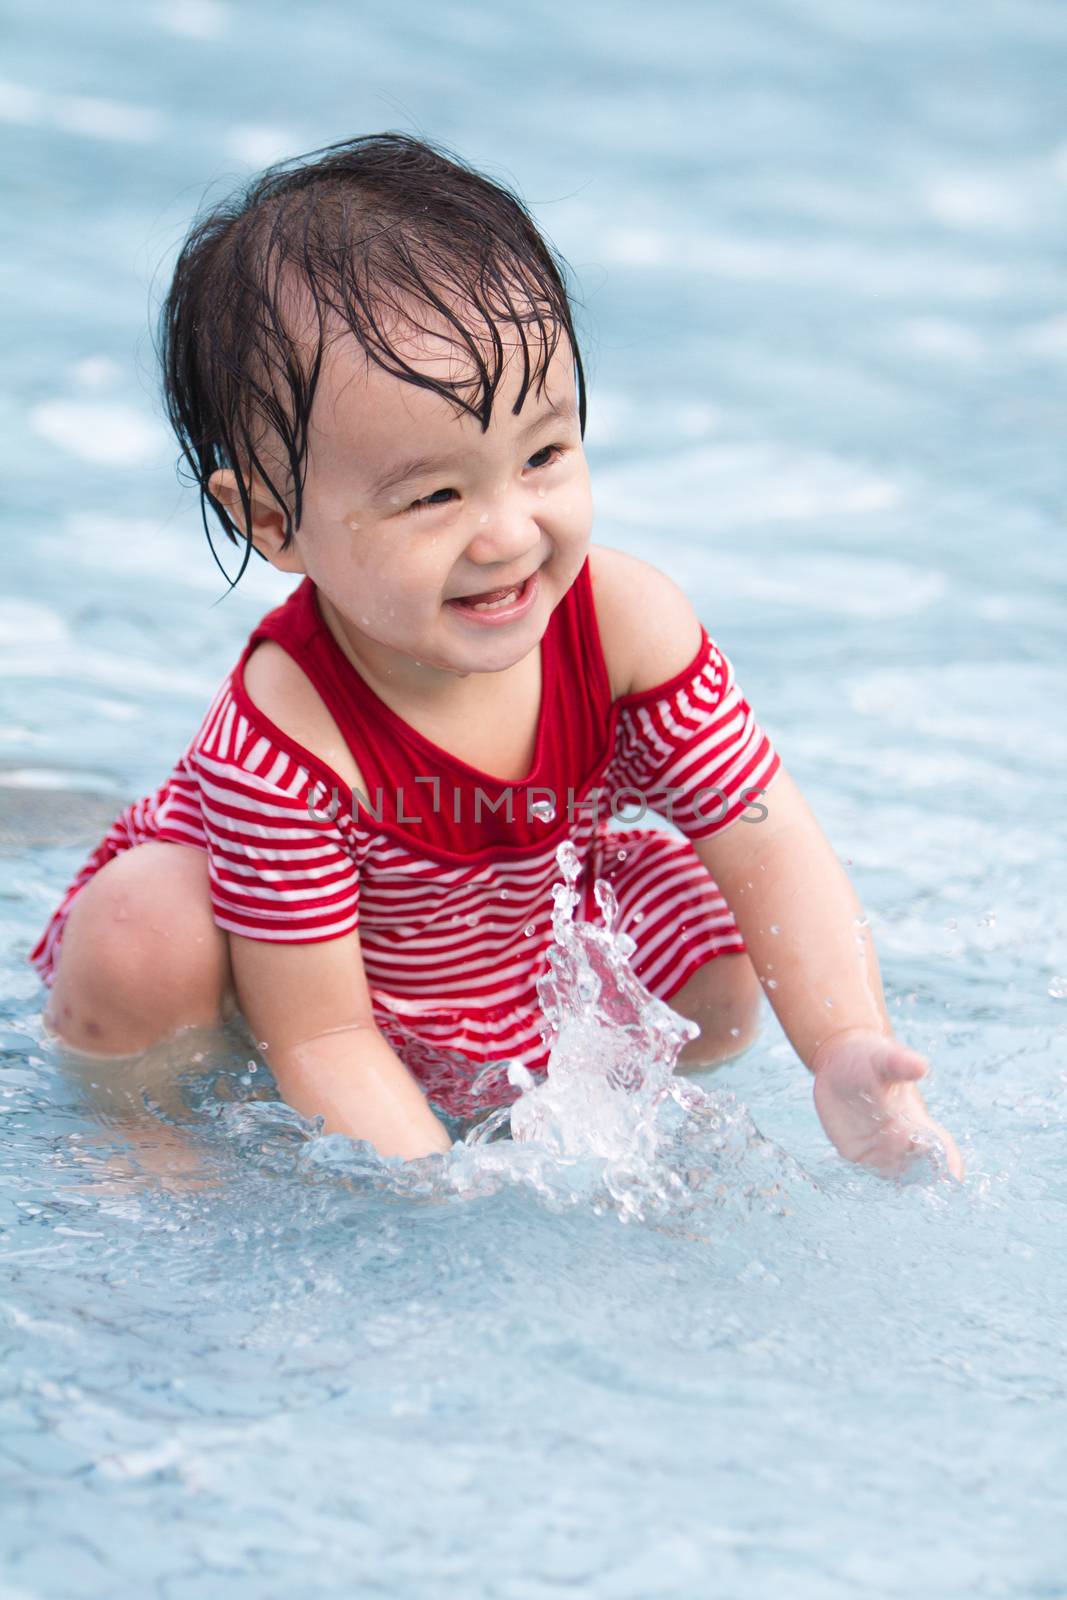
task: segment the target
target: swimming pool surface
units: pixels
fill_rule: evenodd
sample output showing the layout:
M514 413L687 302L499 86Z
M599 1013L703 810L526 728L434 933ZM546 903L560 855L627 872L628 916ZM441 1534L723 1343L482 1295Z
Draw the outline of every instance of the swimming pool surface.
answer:
M1063 829L1067 315L1067 9L1053 0L974 0L965 8L858 0L373 8L200 0L76 9L47 0L9 15L0 102L6 158L0 225L9 320L0 385L4 446L0 618L0 1025L3 1563L0 1598L340 1596L733 1600L1067 1596L1067 891ZM746 1057L697 1083L707 1096L648 1162L497 1141L404 1169L316 1131L276 1100L250 1040L186 1041L183 1085L141 1098L138 1130L121 1121L122 1095L65 1074L39 1033L40 989L24 958L64 886L113 813L168 772L252 625L287 586L256 567L226 600L159 415L148 321L196 203L275 157L388 126L431 135L519 186L581 283L591 379L590 446L600 541L650 557L685 585L852 875L877 939L890 1012L902 1038L931 1056L928 1103L960 1141L969 1176L890 1184L841 1163L820 1133L809 1081L771 1014Z

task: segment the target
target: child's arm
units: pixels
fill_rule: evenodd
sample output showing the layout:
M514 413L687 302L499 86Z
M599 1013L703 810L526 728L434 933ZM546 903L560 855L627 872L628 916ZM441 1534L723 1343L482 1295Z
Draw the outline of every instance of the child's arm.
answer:
M340 1133L372 1143L380 1154L412 1158L451 1148L450 1136L429 1106L414 1078L375 1026L356 931L335 939L303 944L270 943L230 934L230 946L235 988L245 1019L265 1054L283 1098L305 1117L324 1116L324 1133Z
M760 800L768 816L751 824L740 820L694 846L731 907L757 974L791 1043L814 1076L814 1103L827 1134L843 1156L889 1174L900 1170L931 1135L943 1143L951 1172L961 1178L964 1166L952 1137L931 1118L915 1083L928 1071L925 1059L896 1040L886 1011L875 949L850 881L791 777L781 767Z
M898 1171L931 1134L943 1143L952 1173L962 1177L963 1164L951 1136L931 1119L915 1084L927 1071L926 1060L895 1040L885 1006L875 951L851 883L791 777L780 765L759 800L768 810L764 820L748 821L738 814L719 831L693 839L694 847L724 894L745 941L756 972L791 1043L814 1076L814 1102L826 1132L843 1155L887 1173ZM643 693L674 678L690 664L701 640L700 623L688 599L671 579L639 559L599 547L591 553L599 627L614 694ZM683 763L691 787L699 787L700 778ZM720 751L711 760L732 761Z
M283 1098L305 1116L323 1115L325 1131L371 1142L381 1154L409 1158L449 1150L451 1142L445 1128L431 1110L414 1078L375 1026L357 929L313 942L252 940L230 929L230 949L236 991L243 1014L265 1054ZM338 792L367 788L341 733L303 672L282 648L270 641L261 644L245 666L244 686L252 701L270 720L267 738L275 727L311 751L337 780ZM312 822L306 806L273 792L267 796L272 810L282 809L283 845L285 830L313 831L336 845L335 868L343 858L344 843L334 838L325 824ZM244 894L255 880L250 873L238 883ZM235 843L230 833L222 842L232 854ZM259 846L276 843L264 835L254 841ZM284 905L273 905L275 917Z

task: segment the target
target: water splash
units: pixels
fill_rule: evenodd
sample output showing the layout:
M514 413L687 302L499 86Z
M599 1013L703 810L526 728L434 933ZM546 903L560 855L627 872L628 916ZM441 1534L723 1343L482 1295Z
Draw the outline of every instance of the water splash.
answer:
M592 1156L611 1161L650 1162L660 1146L659 1113L676 1087L673 1070L683 1047L700 1029L650 994L635 976L628 962L636 947L630 936L615 931L617 904L610 885L598 880L593 891L603 919L602 926L574 919L581 897L577 886L582 864L569 840L556 853L564 880L553 887L553 943L548 952L549 971L537 985L550 1052L546 1079L539 1084L514 1066L508 1077L525 1091L511 1109L511 1132L517 1143L538 1142L561 1157Z
M646 990L629 965L636 943L616 928L619 908L610 885L598 879L592 891L602 918L598 924L579 918L581 863L573 844L566 842L556 851L562 879L554 888L548 970L537 985L549 1054L546 1075L538 1081L519 1061L509 1063L506 1079L520 1092L512 1104L498 1106L454 1144L450 1154L408 1161L380 1156L368 1142L322 1133L322 1118L305 1119L284 1104L246 1103L220 1108L220 1117L246 1164L270 1172L289 1170L311 1185L338 1183L403 1199L443 1200L490 1194L510 1185L531 1189L553 1210L585 1205L595 1212L613 1211L624 1222L667 1218L673 1227L700 1208L787 1212L796 1182L811 1187L802 1168L760 1133L744 1105L729 1091L709 1092L675 1073L679 1054L700 1029Z
M624 1220L684 1214L699 1200L786 1209L785 1170L804 1179L800 1168L760 1134L744 1106L730 1092L710 1094L674 1073L681 1051L700 1029L647 991L629 965L636 943L616 928L618 908L611 886L598 879L593 892L603 920L599 925L579 919L581 863L569 840L556 851L563 881L553 887L553 942L548 952L549 970L537 986L550 1050L546 1077L539 1082L517 1061L509 1067L508 1080L522 1091L513 1105L498 1108L452 1150L447 1179L459 1192L481 1192L504 1180L533 1186L551 1205L590 1203L595 1211L610 1207Z

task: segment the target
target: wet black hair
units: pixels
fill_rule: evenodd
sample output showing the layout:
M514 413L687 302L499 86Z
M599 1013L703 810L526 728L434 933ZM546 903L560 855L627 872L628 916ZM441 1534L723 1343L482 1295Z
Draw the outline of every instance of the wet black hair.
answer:
M518 197L437 145L396 132L350 139L273 165L230 199L197 216L181 250L159 320L158 354L163 374L164 403L187 464L199 489L202 521L214 559L228 578L211 538L207 507L210 502L230 543L245 545L236 585L251 555L251 505L246 478L253 469L285 512L284 550L300 525L311 411L328 343L330 314L354 335L369 359L396 377L439 394L487 428L507 357L499 329L510 325L518 332L523 371L516 413L532 388L539 393L562 333L569 339L575 365L580 426L585 434L586 392L565 262L542 236ZM396 346L420 328L420 316L451 329L468 377L433 378L409 364ZM318 338L309 350L286 321L294 277L309 294ZM238 477L245 527L240 529L207 486L219 468L232 468ZM273 432L286 459L293 505L273 481L259 453L267 431Z

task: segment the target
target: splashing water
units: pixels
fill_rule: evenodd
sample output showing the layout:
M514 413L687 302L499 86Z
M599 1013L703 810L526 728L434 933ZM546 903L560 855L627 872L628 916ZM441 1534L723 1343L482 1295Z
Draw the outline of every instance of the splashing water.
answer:
M491 1178L525 1182L556 1203L606 1200L624 1220L685 1209L696 1193L720 1185L731 1168L737 1199L780 1199L781 1187L766 1173L766 1157L792 1167L785 1155L762 1136L743 1106L730 1093L710 1094L674 1075L684 1044L699 1035L699 1027L647 991L629 965L635 941L615 929L618 911L614 890L600 879L593 888L603 925L577 920L581 863L569 840L556 851L563 881L553 887L553 942L548 951L549 970L537 985L550 1049L546 1077L538 1083L521 1063L512 1062L507 1078L522 1093L512 1105L497 1109L454 1148L448 1172L449 1185L462 1191L481 1190ZM753 1184L747 1168L751 1155L760 1165ZM494 1143L509 1127L513 1144Z
M700 1030L647 990L628 965L635 941L615 928L618 910L611 886L598 879L593 888L602 924L577 919L581 863L571 842L556 851L563 881L554 886L549 970L537 985L550 1049L545 1077L540 1082L517 1060L507 1065L507 1079L520 1092L514 1103L499 1106L457 1140L449 1154L408 1161L380 1156L368 1142L322 1133L323 1118L306 1119L283 1103L219 1105L214 1113L245 1162L268 1171L292 1170L311 1184L338 1182L400 1198L446 1199L488 1195L510 1184L533 1190L552 1210L584 1205L597 1214L611 1210L623 1221L691 1217L695 1207L786 1212L797 1183L809 1191L816 1187L802 1167L760 1132L743 1104L729 1091L708 1092L674 1074L681 1050ZM484 1071L498 1077L501 1063L493 1063Z
M539 982L538 990L551 1046L546 1079L537 1085L521 1067L513 1067L508 1077L525 1091L511 1110L511 1133L517 1142L537 1141L562 1157L592 1155L609 1161L654 1159L660 1146L659 1113L666 1099L675 1097L674 1066L685 1043L699 1035L699 1028L650 994L628 965L636 944L628 935L614 932L618 906L609 884L598 880L593 891L604 921L602 927L574 919L581 898L577 888L581 867L575 847L568 840L556 852L564 881L554 886L553 942L548 955L550 970Z

